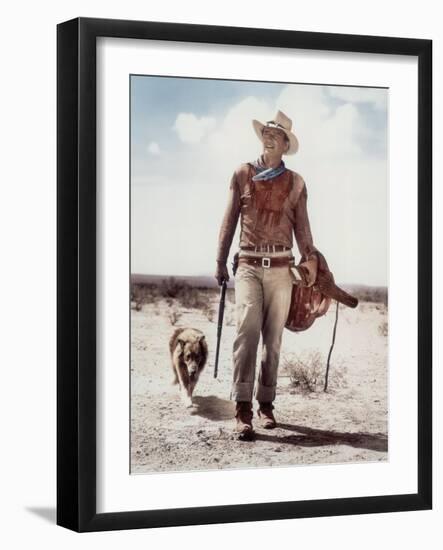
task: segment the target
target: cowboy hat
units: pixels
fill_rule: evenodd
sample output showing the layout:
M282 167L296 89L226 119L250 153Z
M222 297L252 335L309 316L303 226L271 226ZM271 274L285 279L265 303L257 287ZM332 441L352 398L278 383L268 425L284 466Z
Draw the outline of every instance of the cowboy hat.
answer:
M255 131L259 139L263 142L262 132L264 128L274 128L282 130L286 135L289 141L289 149L285 154L289 155L291 154L295 154L298 150L299 145L298 140L295 135L291 132L292 126L292 122L282 111L278 111L276 115L272 121L268 121L264 124L254 119L252 122Z

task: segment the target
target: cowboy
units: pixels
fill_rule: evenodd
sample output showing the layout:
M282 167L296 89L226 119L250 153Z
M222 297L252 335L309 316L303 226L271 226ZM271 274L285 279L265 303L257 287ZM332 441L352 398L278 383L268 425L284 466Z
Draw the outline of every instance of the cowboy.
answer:
M228 280L227 259L239 217L241 221L240 247L235 281L237 332L233 347L233 376L231 397L236 403L236 431L240 440L252 440L255 434L252 424L253 412L252 405L256 368L256 360L260 335L262 336L262 354L255 394L259 407L257 412L263 428L272 429L277 426L273 412L282 335L288 315L293 282L309 286L315 282L317 271L317 257L311 233L306 204L307 194L305 182L299 174L286 168L281 156L295 154L298 149L298 141L292 130L292 122L283 112L278 111L274 119L264 124L256 120L252 121L253 127L263 146L263 152L256 161L240 165L234 173L230 182L229 199L220 229L216 271L215 276L219 285ZM307 269L299 272L294 266L294 258L292 253L293 233Z

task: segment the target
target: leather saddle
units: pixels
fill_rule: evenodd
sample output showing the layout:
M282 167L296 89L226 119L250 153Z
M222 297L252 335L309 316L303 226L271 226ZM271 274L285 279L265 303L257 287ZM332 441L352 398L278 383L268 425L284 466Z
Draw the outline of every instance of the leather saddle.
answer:
M289 314L285 326L289 330L295 332L303 331L311 327L316 319L326 314L333 299L349 307L354 308L358 306L358 300L354 297L346 292L335 284L333 275L329 268L325 258L318 250L313 253L317 256L317 272L314 284L307 286L303 284L294 283L293 286ZM306 257L302 258L296 269L301 273L311 270L311 264Z

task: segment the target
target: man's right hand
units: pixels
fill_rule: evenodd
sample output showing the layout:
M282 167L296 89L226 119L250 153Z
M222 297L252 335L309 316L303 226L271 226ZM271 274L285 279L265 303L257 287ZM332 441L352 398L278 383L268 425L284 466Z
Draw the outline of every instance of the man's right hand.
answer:
M224 281L228 282L229 280L229 275L228 270L226 264L221 263L217 263L216 271L215 273L215 277L217 281L219 286L221 286L223 282Z

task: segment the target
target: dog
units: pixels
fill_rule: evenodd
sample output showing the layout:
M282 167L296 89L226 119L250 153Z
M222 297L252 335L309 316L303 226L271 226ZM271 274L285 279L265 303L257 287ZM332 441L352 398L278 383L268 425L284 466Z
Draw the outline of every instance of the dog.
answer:
M206 364L208 353L208 349L204 334L199 330L191 328L182 328L175 330L170 339L169 345L174 376L173 380L173 384L179 384L183 403L188 407L192 407L192 395L200 375Z

